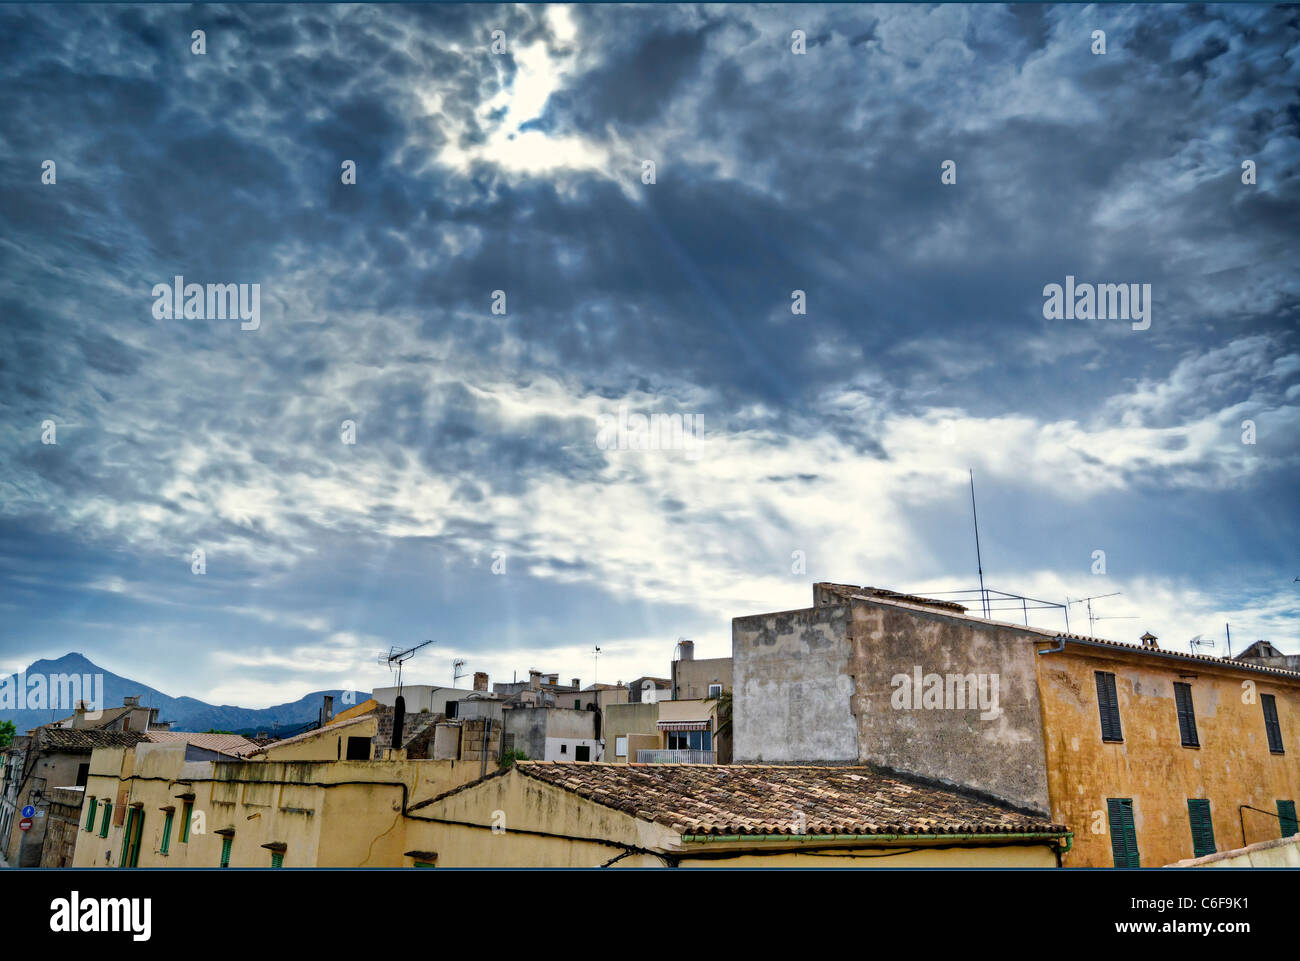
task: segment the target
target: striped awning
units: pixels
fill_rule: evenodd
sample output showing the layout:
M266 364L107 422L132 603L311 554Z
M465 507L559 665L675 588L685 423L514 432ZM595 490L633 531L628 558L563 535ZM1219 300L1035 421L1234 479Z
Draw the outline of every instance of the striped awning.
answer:
M689 721L691 720L684 721L680 720L676 721L658 721L657 726L659 731L704 731L711 730L711 720L707 720Z

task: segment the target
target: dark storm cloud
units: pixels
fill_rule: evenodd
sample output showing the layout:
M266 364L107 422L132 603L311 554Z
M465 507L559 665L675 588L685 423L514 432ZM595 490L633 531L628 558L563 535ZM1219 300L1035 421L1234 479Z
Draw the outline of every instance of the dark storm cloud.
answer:
M570 42L542 6L36 6L0 5L0 395L5 409L4 552L49 571L82 544L71 582L127 581L136 593L47 588L50 596L141 619L151 583L177 603L246 604L258 572L275 571L281 603L363 634L418 632L421 616L402 603L434 578L450 624L465 628L504 588L481 570L489 547L503 543L517 560L509 611L549 640L599 637L602 622L630 634L666 633L698 597L641 608L601 565L673 548L635 541L661 514L728 558L729 571L769 571L803 521L781 492L810 496L835 483L834 464L777 460L757 468L753 504L708 518L695 493L667 484L636 503L647 473L594 447L591 415L638 391L646 410L700 412L711 430L777 455L825 435L871 470L897 459L896 418L947 410L1095 429L1059 446L1121 488L1088 507L1091 529L1122 542L1144 518L1153 538L1196 555L1152 564L1170 576L1281 558L1298 518L1279 507L1266 537L1233 539L1217 562L1176 535L1193 515L1235 516L1251 493L1278 504L1276 473L1295 458L1296 249L1300 194L1299 16L1285 6L573 7ZM1043 319L1042 288L1073 273L1082 281L1151 283L1157 292L1152 326ZM262 283L262 330L245 335L237 322L154 318L152 288L180 273L190 282ZM990 529L1053 528L1064 480L1027 473L990 508ZM571 138L599 161L532 172L502 160L499 136ZM574 516L530 495L605 484L609 501L590 503L592 557L551 543ZM510 113L536 42L563 71L533 118ZM1033 570L1088 551L1080 534L1000 543ZM922 503L910 522L919 539L943 543L952 518ZM211 581L187 581L189 550L214 544ZM1235 438L1243 417L1258 418L1263 442L1247 454ZM671 563L649 556L653 584L682 578ZM37 445L44 419L60 423L59 446ZM1089 53L1094 27L1108 30L1108 54ZM58 186L39 183L43 160L58 161ZM790 314L791 290L807 292L808 316ZM491 30L506 31L510 53L489 53ZM1241 184L1240 163L1257 160L1259 185ZM958 185L940 184L940 163L957 161ZM207 55L190 53L192 29L207 30ZM789 52L794 28L808 33L807 56ZM204 607L207 638L231 630ZM657 184L640 183L642 159L657 161ZM495 289L509 293L506 315L489 312ZM339 182L343 160L357 163L357 185ZM278 624L267 643L289 644L294 628ZM339 440L346 419L360 429L354 448ZM1114 464L1137 430L1145 446ZM523 573L546 565L565 585Z

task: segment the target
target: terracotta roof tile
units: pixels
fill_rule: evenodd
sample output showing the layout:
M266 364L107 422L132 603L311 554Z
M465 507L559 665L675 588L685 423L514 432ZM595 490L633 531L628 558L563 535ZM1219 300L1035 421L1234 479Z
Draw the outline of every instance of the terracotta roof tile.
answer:
M145 736L141 731L108 731L97 729L77 729L50 727L38 728L33 736L37 750L66 753L91 753L95 748L108 747L131 747L143 740Z
M784 835L1015 833L1062 835L1068 830L1037 815L954 789L942 788L870 767L750 765L626 764L520 761L515 764L520 774L553 785L603 805L666 826L684 834L741 835Z
M257 744L242 736L234 734L196 733L164 731L149 731L144 734L148 741L155 743L171 743L182 742L201 748L235 756L243 756L258 748Z

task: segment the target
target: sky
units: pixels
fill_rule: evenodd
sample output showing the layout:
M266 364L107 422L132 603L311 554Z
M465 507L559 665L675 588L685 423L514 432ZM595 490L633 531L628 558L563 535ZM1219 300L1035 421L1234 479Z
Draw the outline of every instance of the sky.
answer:
M810 606L815 580L935 593L978 586L969 486L973 471L985 584L1056 603L1096 595L1094 635L1132 641L1148 630L1179 651L1197 634L1238 650L1257 638L1300 652L1300 271L1300 14L1294 6L1008 6L0 5L0 669L72 651L171 694L262 708L317 689L391 684L378 655L433 639L406 667L405 682L450 684L454 658L501 681L534 669L605 683L667 673L677 640L694 639L697 657L729 656L732 617ZM1148 316L1048 316L1046 287L1076 283L1151 285ZM257 321L197 307L173 317L156 286L258 284ZM637 417L682 415L683 431L646 450ZM1073 604L1071 630L1089 633L1084 605ZM1030 623L1063 629L1054 608Z

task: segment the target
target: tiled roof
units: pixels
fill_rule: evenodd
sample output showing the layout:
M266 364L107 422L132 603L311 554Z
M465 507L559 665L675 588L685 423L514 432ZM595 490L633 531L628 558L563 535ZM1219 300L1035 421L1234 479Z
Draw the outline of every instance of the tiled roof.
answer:
M66 753L89 753L97 748L108 747L132 747L145 738L144 733L136 731L106 731L98 729L71 729L52 727L39 728L33 738L37 743L37 750Z
M1251 662L1244 662L1234 659L1165 649L1126 642L1122 642L1068 633L1051 634L1037 629L1036 633L1046 633L1061 641L1133 651L1155 656L1203 663L1252 672L1269 674L1287 678L1300 679L1300 672Z
M627 764L519 761L515 765L520 774L564 789L594 802L667 827L684 835L785 835L978 834L1027 833L1059 837L1068 830L1039 816L988 800L868 767L749 765Z
M150 731L145 734L147 740L154 743L173 743L182 742L201 748L235 756L241 756L251 752L257 748L257 744L242 736L234 734L200 733L162 731Z

